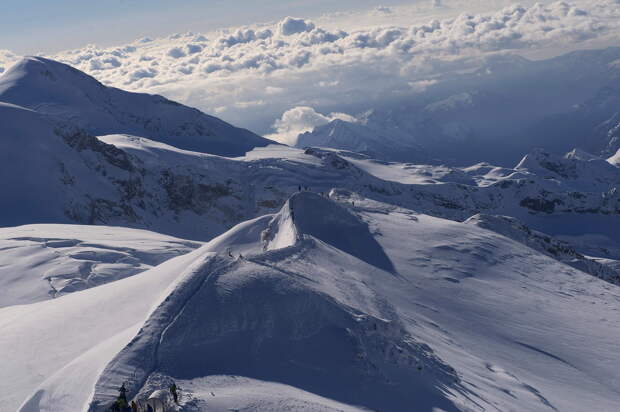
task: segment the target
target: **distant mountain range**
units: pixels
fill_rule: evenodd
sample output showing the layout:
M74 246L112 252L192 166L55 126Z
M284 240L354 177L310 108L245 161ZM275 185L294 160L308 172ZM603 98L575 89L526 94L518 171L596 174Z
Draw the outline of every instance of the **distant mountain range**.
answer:
M540 147L557 154L577 148L602 156L610 156L620 149L619 125L620 117L620 47L602 50L578 51L548 60L534 61L511 55L503 55L487 58L474 72L443 75L429 82L429 86L414 97L404 98L396 103L374 108L358 116L356 122L336 120L299 136L297 147L320 146L362 152L374 157L398 161L421 161L464 165L483 160L505 166L516 162L524 152Z

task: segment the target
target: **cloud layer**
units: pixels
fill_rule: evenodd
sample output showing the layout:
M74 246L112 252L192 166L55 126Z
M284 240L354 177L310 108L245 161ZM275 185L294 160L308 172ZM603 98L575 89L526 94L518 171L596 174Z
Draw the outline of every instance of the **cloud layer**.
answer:
M93 45L47 57L68 63L94 76L106 84L130 90L163 94L264 134L274 131L271 137L290 143L292 135L340 115L320 115L315 110L325 113L344 111L351 113L369 103L417 92L440 71L459 69L458 60L500 52L526 52L586 47L592 41L620 42L620 0L592 0L568 2L537 3L528 7L513 5L491 13L475 14L462 13L455 17L397 26L381 25L369 28L337 27L338 18L332 16L327 28L306 19L289 17L275 24L241 28L208 34L177 34L161 39L143 39L121 47L103 49ZM383 7L368 12L368 18L383 21L391 15L406 15L407 10ZM456 12L449 1L431 1L426 7L449 14ZM0 73L19 58L8 51L0 51Z
M334 120L338 119L353 122L357 120L353 117L343 113L331 113L326 115L316 112L313 108L306 106L299 106L288 110L278 119L274 122L275 133L266 137L276 139L284 143L295 145L298 135L305 132L312 131L315 127L329 123Z

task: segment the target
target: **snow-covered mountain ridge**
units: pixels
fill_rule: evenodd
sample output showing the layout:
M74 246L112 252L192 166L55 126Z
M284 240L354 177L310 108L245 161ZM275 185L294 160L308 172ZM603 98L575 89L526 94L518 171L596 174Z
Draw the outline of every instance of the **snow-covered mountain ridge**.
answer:
M601 411L612 411L619 398L613 378L618 360L614 342L619 329L617 287L601 281L497 233L473 225L436 218L357 196L354 207L344 191L332 191L329 196L306 192L296 194L275 213L239 225L195 251L166 262L141 274L54 300L0 310L0 354L21 336L30 336L33 344L6 360L0 374L4 405L24 411L89 409L105 410L115 398L119 382L125 381L129 399L142 400L174 380L183 388L180 410L277 409L279 404L304 410L403 410L415 405L417 410L476 411L499 409L579 411L595 405ZM74 337L57 335L58 322L69 322L79 330L95 323L98 331ZM384 255L392 269L386 270L384 259L360 260L355 245L342 242L353 237L364 244L365 252ZM61 349L42 361L29 356L43 345ZM240 394L249 379L261 383L264 393ZM129 298L138 293L154 307L145 307L143 299ZM337 232L321 229L334 224Z
M40 222L65 222L118 224L151 229L183 237L208 239L237 223L278 207L301 185L322 191L341 186L399 204L420 208L425 212L462 220L480 211L514 215L508 210L515 207L537 213L617 214L618 168L601 159L582 158L575 152L565 159L550 161L542 151L530 154L513 170L494 169L503 176L482 176L484 167L451 170L447 185L399 184L409 179L383 179L351 158L338 164L324 159L339 158L339 154L313 149L303 154L287 149L266 151L234 160L175 149L177 135L171 128L182 127L188 117L220 126L223 122L179 105L166 103L158 96L137 95L107 88L68 66L38 58L28 58L0 77L0 101L7 101L0 108L4 176L19 175L19 181L2 179L3 191L11 194L2 200L10 212L1 218L1 224ZM231 126L221 130L223 138L245 144L242 154L256 146L256 142L245 139ZM138 108L164 124L168 128L156 131L135 120ZM195 218L203 222L199 230L203 235L189 232ZM119 130L126 135L137 134L138 138L126 136L100 137ZM208 132L203 140L206 147L203 153L213 149ZM43 202L49 205L44 211L36 207ZM485 178L496 183L486 185ZM40 165L38 169L29 168L33 164Z
M9 104L1 104L0 113L8 121L0 123L2 129L3 161L0 165L4 176L17 175L20 179L3 179L2 186L5 195L0 201L5 211L0 220L5 225L36 222L120 225L147 229L184 238L208 240L240 222L276 210L285 202L289 195L306 186L317 192L325 192L334 187L346 188L361 195L437 216L462 221L477 213L495 214L512 216L537 229L553 235L558 234L544 226L546 216L572 216L578 220L605 219L616 223L620 211L618 190L619 170L613 163L575 151L565 157L553 156L541 150L528 154L515 169L499 168L484 164L461 169L445 167L387 163L366 158L353 153L316 149L302 150L276 146L252 151L243 157L229 158L182 150L141 137L125 135L93 136L72 125L59 126L49 121L47 116Z
M49 167L57 173L33 176L32 181L37 184L46 180L45 189L21 185L14 197L29 196L20 201L21 207L10 210L14 213L23 213L23 206L47 202L45 213L56 212L51 221L90 224L111 224L149 229L185 238L208 240L240 222L272 211L280 207L290 195L308 186L315 192L327 192L333 187L341 187L368 197L437 216L460 221L478 213L514 216L552 235L562 234L539 225L543 216L572 216L576 219L604 218L616 222L620 211L617 188L620 181L620 169L602 159L574 151L561 158L539 150L529 154L513 169L479 165L464 169L384 163L349 153L315 149L301 150L276 146L251 152L244 157L232 159L181 150L142 138L120 135L95 137L76 131L65 132L56 130L63 138L51 137L68 157ZM616 240L595 255L617 259L620 255ZM55 205L47 200L50 187L56 187ZM17 150L13 158L32 156L34 152ZM36 162L49 162L51 157L41 153ZM41 209L31 219L48 219ZM42 199L34 203L27 198L37 195ZM19 163L30 165L34 160ZM3 218L11 219L10 213Z
M56 122L68 123L91 135L100 135L122 133L142 136L188 150L225 155L240 155L257 146L264 146L272 142L243 129L236 128L216 118L156 95L132 93L103 85L93 78L70 66L40 57L28 57L15 64L0 77L0 101L28 108L49 117Z

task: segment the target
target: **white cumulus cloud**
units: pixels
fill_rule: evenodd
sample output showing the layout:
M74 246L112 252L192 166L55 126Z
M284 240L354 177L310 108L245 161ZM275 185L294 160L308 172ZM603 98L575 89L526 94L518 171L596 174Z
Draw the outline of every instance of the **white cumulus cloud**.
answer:
M295 145L298 135L304 132L310 131L318 126L326 124L336 119L348 121L355 121L355 118L344 113L332 113L324 115L315 111L312 107L302 106L285 111L280 118L276 120L273 126L277 132L268 136L268 137L283 143Z
M315 24L310 21L303 19L299 19L288 17L281 21L278 25L279 31L281 35L288 36L300 33L312 31L315 27Z

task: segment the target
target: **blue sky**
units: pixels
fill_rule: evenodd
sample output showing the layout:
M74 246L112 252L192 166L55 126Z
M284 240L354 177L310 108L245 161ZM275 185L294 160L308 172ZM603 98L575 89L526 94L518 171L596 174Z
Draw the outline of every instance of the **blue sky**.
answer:
M222 27L272 21L286 16L315 17L327 12L372 8L381 5L391 5L415 2L399 0L285 0L70 0L3 0L0 4L0 49L8 49L19 54L51 53L92 43L104 46L128 41L147 36L160 36L178 32L192 31L203 32Z

